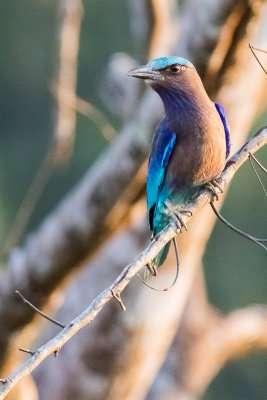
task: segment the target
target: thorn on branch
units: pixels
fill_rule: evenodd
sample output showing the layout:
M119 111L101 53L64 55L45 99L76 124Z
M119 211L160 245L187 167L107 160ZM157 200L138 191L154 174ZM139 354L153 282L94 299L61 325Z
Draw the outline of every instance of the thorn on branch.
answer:
M14 292L19 295L23 302L28 305L35 311L43 317L53 323L62 328L65 328L65 325L58 321L48 316L40 310L30 302L17 290Z
M58 356L60 348L59 350L59 348L55 350L54 353L53 353L55 358Z
M19 348L18 350L25 353L30 354L32 356L36 353L33 351L22 348Z
M119 292L116 293L112 288L111 290L112 296L118 301L123 311L126 311L126 306L124 304L122 300Z

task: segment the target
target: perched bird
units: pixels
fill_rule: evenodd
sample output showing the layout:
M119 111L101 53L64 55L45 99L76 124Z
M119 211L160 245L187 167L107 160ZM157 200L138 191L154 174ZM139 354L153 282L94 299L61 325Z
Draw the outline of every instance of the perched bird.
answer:
M165 109L165 116L159 123L155 131L148 165L147 188L147 203L150 228L153 236L160 232L170 221L173 215L181 217L180 213L184 211L184 204L197 193L202 186L215 179L222 171L230 151L230 134L224 110L222 106L211 101L193 64L184 58L174 56L158 58L150 61L147 65L130 70L128 74L133 77L144 79L160 96ZM160 267L165 260L169 250L170 241L161 251L154 260L155 267Z

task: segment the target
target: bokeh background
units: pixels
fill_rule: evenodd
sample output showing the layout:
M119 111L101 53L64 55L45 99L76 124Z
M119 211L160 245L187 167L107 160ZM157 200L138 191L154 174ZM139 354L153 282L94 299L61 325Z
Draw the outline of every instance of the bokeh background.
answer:
M53 136L53 125L55 109L55 99L50 89L54 79L57 54L58 18L58 2L50 0L43 1L23 0L19 1L9 0L0 2L0 194L0 246L4 245L21 204L50 146ZM94 1L84 0L84 14L81 28L78 60L77 95L99 109L118 133L124 121L109 107L104 95L106 74L110 58L116 52L126 53L135 59L137 63L145 63L147 56L145 50L133 36L130 3L123 0L102 0ZM208 296L211 303L224 313L253 304L263 304L267 302L267 257L263 250L230 231L218 221L208 242L203 260ZM22 237L15 238L16 246L23 245L26 235L36 229L41 222L82 177L103 150L109 146L109 142L103 135L100 128L89 118L77 113L76 134L73 153L65 165L53 171L30 217ZM202 400L220 399L251 400L264 399L267 395L267 354L259 353L227 364L219 373L202 396ZM267 208L265 196L250 166L247 162L234 177L222 208L222 214L236 226L259 237L266 236ZM267 122L267 109L263 107L250 130L251 136ZM267 147L257 153L258 159L267 166ZM3 264L7 259L7 253L2 256ZM247 59L253 57L247 48ZM267 56L260 58L267 64ZM260 68L255 60L254 69ZM125 82L131 78L124 76ZM261 178L266 183L266 175Z

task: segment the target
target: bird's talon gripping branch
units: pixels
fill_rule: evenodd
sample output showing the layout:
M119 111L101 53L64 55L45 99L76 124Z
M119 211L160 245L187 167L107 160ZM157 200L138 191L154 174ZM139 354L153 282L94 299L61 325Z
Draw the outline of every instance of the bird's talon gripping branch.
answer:
M206 184L205 183L205 187L212 195L213 196L211 202L215 201L214 200L215 197L216 201L220 200L219 199L218 193L217 192L214 186L209 182Z
M192 212L188 210L184 210L176 211L173 206L171 202L168 200L166 200L165 203L169 211L171 216L175 222L177 226L177 230L179 233L182 229L184 227L186 231L188 230L187 226L184 221L182 215L183 214L189 215L192 216Z
M216 179L213 180L205 184L205 188L211 192L213 196L216 200L217 201L219 200L219 196L217 190L218 189L220 193L223 193L223 190L220 184L219 183Z
M158 275L157 269L152 261L146 265L147 269L152 276L157 276L157 273Z

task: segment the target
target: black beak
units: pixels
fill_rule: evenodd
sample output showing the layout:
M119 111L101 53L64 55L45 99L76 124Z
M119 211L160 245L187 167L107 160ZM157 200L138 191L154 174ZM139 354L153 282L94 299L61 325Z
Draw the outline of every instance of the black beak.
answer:
M162 80L163 78L159 71L151 69L152 68L146 65L131 70L128 72L128 76L142 79L155 80Z

